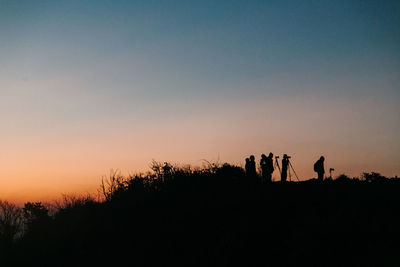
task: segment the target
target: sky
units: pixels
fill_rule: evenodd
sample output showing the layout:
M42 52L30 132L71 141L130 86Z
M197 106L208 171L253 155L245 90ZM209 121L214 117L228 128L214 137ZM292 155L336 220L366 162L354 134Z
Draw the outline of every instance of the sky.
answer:
M258 162L262 153L289 154L296 172L303 179L314 177L313 164L322 154L326 157L325 169L335 168L334 176L343 173L357 177L363 172L375 171L387 176L400 175L400 1L299 1L207 1L150 1L87 1L24 1L0 0L0 198L18 202L51 200L65 194L95 193L102 178L112 169L119 169L124 175L147 171L152 160L201 165L204 159L244 165L244 158L254 153Z

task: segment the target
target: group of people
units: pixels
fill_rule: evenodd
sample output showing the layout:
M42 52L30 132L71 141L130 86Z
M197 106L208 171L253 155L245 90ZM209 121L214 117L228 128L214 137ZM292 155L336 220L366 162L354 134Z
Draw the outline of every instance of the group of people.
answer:
M267 183L272 182L272 174L275 168L274 166L273 153L269 153L268 157L264 154L261 155L260 166L261 170L262 182ZM275 165L279 168L281 178L281 182L287 182L287 177L288 169L291 167L289 159L292 158L286 154L284 154L282 160L281 167L279 166L278 159L280 157L275 157L276 160ZM249 156L251 157L245 159L245 171L248 177L257 177L256 164L254 155ZM319 181L323 181L325 171L324 168L324 160L325 160L323 156L321 156L320 159L315 162L314 167L314 171L317 172Z

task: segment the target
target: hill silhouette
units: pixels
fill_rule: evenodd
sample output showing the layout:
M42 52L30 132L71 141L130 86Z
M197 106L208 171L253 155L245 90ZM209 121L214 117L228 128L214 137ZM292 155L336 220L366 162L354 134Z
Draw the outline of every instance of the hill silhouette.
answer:
M8 202L1 202L2 215L0 223L1 266L172 266L176 265L199 266L265 265L270 266L400 266L399 250L400 222L400 181L396 178L389 179L376 173L364 173L362 180L341 175L336 179L319 182L315 179L301 182L273 183L261 183L259 179L249 179L242 168L226 164L211 164L205 168L177 167L153 162L153 173L124 177L113 171L109 177L103 179L99 191L103 199L95 199L89 196L67 197L53 211L41 203L26 203L24 209L19 209Z

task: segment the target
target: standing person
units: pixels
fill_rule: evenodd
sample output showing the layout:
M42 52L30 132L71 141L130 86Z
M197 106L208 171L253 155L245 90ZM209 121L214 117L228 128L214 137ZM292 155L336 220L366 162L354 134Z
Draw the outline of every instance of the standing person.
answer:
M266 159L266 177L267 183L273 182L272 181L272 174L274 170L273 159L273 153L269 153L269 155Z
M250 174L250 160L251 159L247 158L245 160L245 172L248 177Z
M255 178L256 176L256 164L254 155L252 155L250 156L249 167L249 173L250 177Z
M318 176L318 181L323 181L325 171L324 168L324 161L325 159L322 155L319 160L317 160L314 164L314 171L317 172Z
M261 157L260 164L262 175L262 183L264 183L268 182L268 168L267 164L268 165L267 161L268 159L265 154L262 154Z
M284 154L283 157L282 161L281 178L281 182L286 182L287 180L287 173L289 161L287 154Z

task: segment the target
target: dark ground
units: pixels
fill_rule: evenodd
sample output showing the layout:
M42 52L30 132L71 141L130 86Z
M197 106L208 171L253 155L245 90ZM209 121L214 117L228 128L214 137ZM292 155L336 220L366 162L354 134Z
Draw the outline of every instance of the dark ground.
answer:
M303 182L262 184L245 176L240 168L226 166L207 172L177 171L165 177L170 180L164 183L149 179L129 179L110 193L108 201L99 202L88 199L72 202L50 217L46 212L40 213L40 207L32 208L24 237L2 250L3 266L172 266L176 265L221 266L251 266L255 265L276 266L400 266L400 182L397 178L370 182L348 179L318 183L314 180Z

